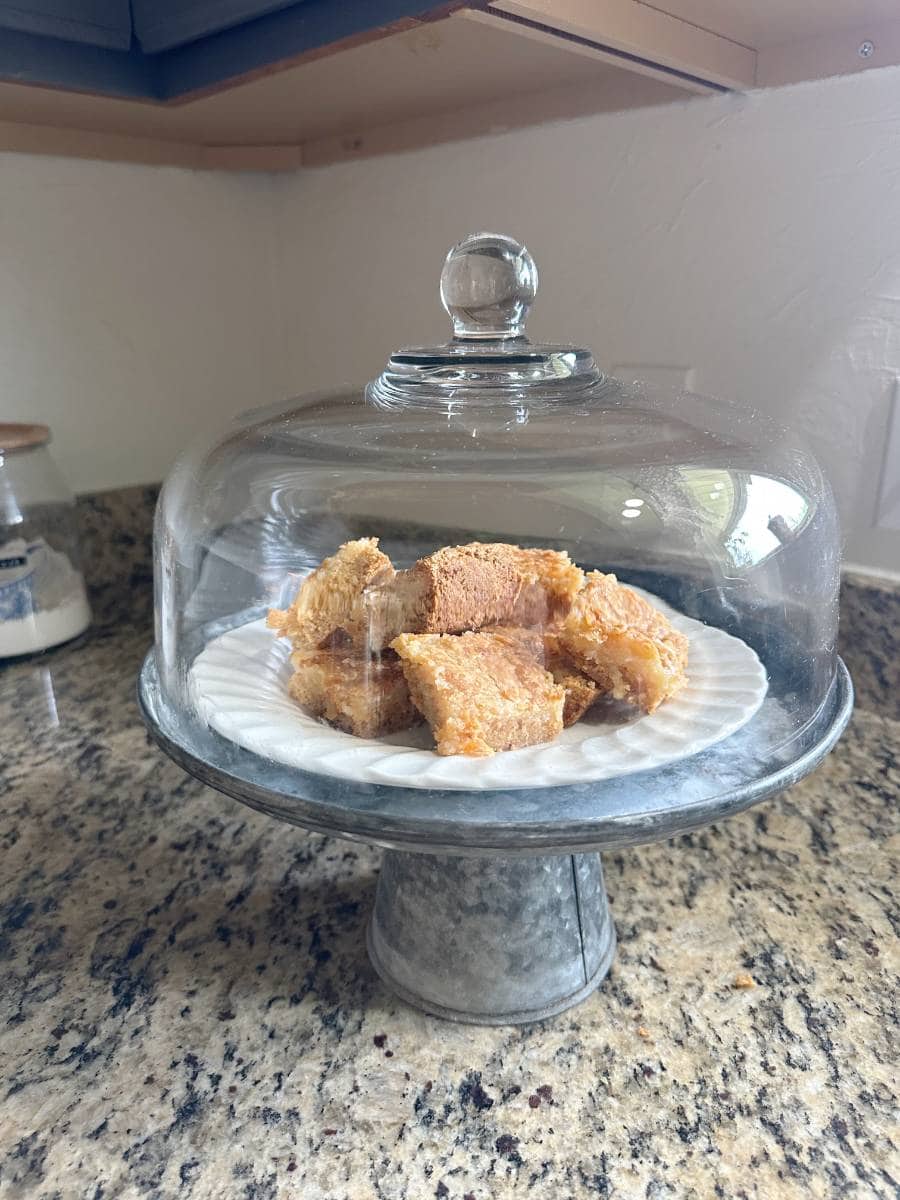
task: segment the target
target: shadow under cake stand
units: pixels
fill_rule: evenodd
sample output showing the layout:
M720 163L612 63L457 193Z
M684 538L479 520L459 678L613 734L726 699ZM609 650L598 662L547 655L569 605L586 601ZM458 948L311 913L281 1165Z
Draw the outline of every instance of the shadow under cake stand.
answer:
M665 766L595 782L472 792L361 783L283 764L240 746L167 703L152 650L144 662L139 683L141 713L154 739L169 756L199 780L261 812L312 831L376 845L385 849L368 936L369 955L381 979L405 1001L437 1016L478 1024L524 1023L552 1016L581 1001L595 989L613 963L616 938L603 879L600 852L667 838L723 818L787 788L812 771L834 745L849 720L854 695L848 672L840 659L828 695L813 719L798 728L789 703L797 680L789 661L781 672L768 663L769 689L754 716L737 732L705 750Z

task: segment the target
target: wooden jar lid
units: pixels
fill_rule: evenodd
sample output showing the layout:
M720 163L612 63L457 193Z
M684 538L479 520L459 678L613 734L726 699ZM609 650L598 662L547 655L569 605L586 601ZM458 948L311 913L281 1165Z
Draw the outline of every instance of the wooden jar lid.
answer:
M36 447L44 444L50 439L50 430L48 426L41 424L34 424L0 423L0 453L9 452Z

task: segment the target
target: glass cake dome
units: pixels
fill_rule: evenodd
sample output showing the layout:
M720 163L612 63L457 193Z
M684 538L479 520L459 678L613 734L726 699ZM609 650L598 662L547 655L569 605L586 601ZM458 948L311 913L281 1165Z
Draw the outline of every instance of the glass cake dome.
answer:
M649 839L742 806L802 775L828 748L846 719L851 688L835 652L841 539L832 492L816 461L794 436L758 413L698 395L658 390L605 376L587 349L529 342L524 326L537 289L537 268L526 248L507 237L483 233L467 237L447 255L439 288L454 331L447 345L397 350L378 379L358 388L309 396L238 417L216 440L185 453L163 486L156 519L156 641L142 676L142 706L157 737L188 768L227 792L299 824L399 846L565 848ZM566 624L593 580L615 618L586 650ZM591 701L578 722L563 728L563 706L573 698L571 679L549 662L559 653ZM677 667L666 656L682 637L687 648Z

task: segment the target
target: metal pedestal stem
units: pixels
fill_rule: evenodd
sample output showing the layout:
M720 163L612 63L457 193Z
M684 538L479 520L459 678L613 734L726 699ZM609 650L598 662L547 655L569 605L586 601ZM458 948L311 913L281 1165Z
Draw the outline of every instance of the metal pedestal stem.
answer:
M530 1022L557 1014L585 999L609 971L615 952L615 932L607 900L599 853L556 856L473 858L386 851L367 939L370 958L381 979L405 1001L436 1016L463 1022L488 1025Z

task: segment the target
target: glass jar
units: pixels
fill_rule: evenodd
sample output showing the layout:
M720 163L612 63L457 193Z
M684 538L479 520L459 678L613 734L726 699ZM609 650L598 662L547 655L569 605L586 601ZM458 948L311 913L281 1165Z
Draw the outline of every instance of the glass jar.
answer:
M50 430L42 424L0 424L0 659L45 650L83 634L91 619L80 559L74 499L49 455Z

